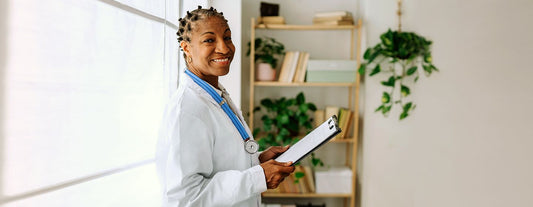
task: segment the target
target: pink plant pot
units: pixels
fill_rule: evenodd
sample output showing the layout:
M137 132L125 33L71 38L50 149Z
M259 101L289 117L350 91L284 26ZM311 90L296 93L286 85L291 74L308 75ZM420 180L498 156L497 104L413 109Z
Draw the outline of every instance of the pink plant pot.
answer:
M272 68L270 64L266 63L258 63L256 67L256 81L274 81L276 78L276 70Z

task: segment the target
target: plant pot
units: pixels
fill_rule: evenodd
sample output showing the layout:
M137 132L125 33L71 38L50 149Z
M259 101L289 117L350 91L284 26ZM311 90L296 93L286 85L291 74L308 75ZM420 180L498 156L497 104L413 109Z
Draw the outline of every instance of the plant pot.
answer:
M270 64L266 63L258 63L256 67L256 81L274 81L276 77L276 70L272 68Z

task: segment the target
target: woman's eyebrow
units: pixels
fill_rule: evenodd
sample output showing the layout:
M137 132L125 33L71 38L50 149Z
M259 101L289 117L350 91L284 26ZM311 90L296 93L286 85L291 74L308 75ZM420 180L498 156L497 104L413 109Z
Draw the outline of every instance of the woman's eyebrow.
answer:
M216 33L212 32L208 32L210 31L206 32L205 32L200 35L210 34L214 34L213 35Z

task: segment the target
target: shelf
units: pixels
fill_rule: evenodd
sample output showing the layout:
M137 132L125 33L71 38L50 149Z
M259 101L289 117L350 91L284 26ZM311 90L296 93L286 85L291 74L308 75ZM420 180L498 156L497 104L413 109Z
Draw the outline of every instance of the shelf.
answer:
M297 193L264 193L263 192L262 197L267 198L315 198L334 197L349 198L353 195L349 194L326 194L306 193L301 193L303 194Z
M255 26L256 29L267 29L288 30L345 30L358 29L360 25L297 25L277 24L260 24Z
M302 86L317 87L351 87L356 86L356 83L351 82L345 83L311 83L307 82L301 83L286 83L274 81L262 81L260 82L254 82L255 87L256 86L260 86L279 87L298 87Z
M353 140L355 139L351 138L346 138L342 139L333 139L328 142L335 143L353 143Z

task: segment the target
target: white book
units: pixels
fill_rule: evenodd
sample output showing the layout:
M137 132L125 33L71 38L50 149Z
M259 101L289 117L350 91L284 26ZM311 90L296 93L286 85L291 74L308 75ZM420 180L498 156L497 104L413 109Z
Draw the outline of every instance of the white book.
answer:
M293 79L297 68L298 62L300 55L301 52L295 50L294 55L291 59L291 64L289 68L290 69L287 78L286 76L284 82L288 82L288 83L292 82Z
M315 17L323 17L340 16L352 16L351 12L347 11L325 11L323 12L316 12L314 16Z
M344 60L338 59L340 60L310 60L308 61L307 70L311 70L311 71L315 70L319 70L324 71L322 70L351 71L356 71L357 69L357 62L354 60Z

